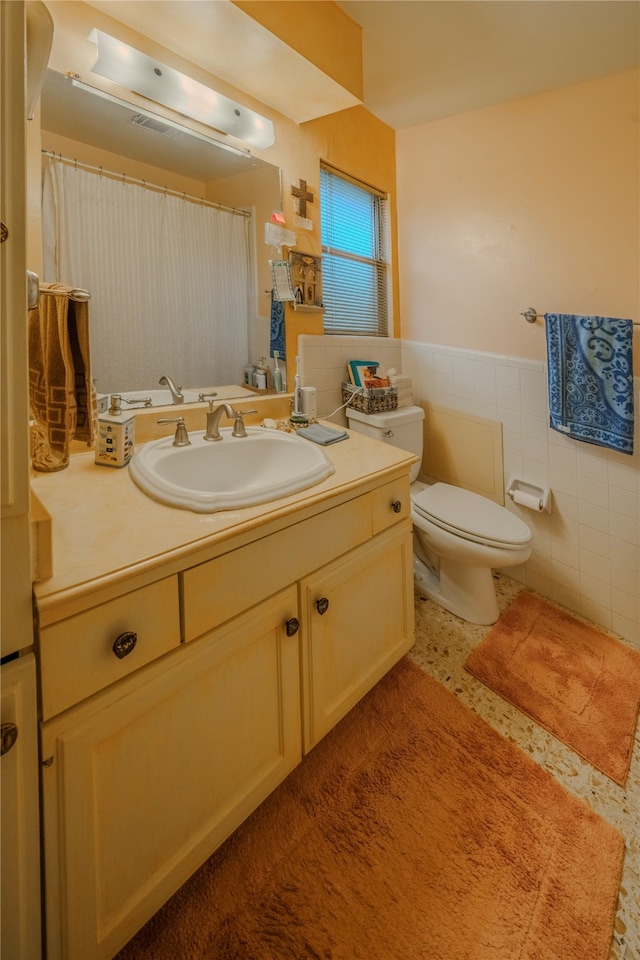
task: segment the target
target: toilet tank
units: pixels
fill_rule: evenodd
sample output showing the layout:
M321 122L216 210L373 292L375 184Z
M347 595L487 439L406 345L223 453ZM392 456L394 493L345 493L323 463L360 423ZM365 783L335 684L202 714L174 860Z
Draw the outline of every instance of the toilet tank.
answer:
M425 415L424 410L417 406L409 406L385 413L367 414L347 407L345 411L350 429L415 454L421 461L411 467L410 482L416 480L420 470L423 451L423 422Z

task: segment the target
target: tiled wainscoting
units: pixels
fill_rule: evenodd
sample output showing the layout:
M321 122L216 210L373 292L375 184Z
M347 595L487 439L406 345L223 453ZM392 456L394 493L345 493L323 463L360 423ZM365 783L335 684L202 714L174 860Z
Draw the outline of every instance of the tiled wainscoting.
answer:
M307 336L300 336L301 373L303 384L317 386L319 416L329 416L341 405L341 383L345 376L347 359L378 360L383 370L392 367L412 378L415 402L452 408L502 422L505 479L511 476L552 489L552 514L538 514L515 505L507 498L507 507L525 519L534 533L533 554L525 566L508 572L529 587L613 631L640 650L640 380L635 380L636 433L633 457L567 438L548 427L545 362L395 339ZM331 416L337 422L346 423L341 412Z
M382 370L394 368L400 373L402 358L402 343L399 339L383 338L300 335L299 342L300 371L303 386L316 386L318 417L325 418L331 414L342 404L341 383L347 379L347 361L357 359L378 361ZM337 422L346 425L346 419L341 412L330 417Z

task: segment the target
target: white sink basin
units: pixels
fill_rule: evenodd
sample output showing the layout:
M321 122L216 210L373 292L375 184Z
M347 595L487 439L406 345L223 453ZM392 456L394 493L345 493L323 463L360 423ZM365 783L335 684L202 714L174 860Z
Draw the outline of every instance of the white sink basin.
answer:
M232 437L230 428L220 429L222 441L204 441L204 431L190 433L191 446L173 447L173 436L149 442L136 451L129 465L130 475L143 492L162 503L202 513L240 508L270 501L292 494L317 484L335 472L335 468L320 446L291 434L259 427L247 427L247 437Z

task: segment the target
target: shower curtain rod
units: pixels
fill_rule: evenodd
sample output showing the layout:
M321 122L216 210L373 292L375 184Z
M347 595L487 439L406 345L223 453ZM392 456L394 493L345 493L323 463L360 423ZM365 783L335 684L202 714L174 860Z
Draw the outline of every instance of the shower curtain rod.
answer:
M521 316L525 317L528 323L534 323L537 318L544 319L544 314L538 314L535 308L531 307L520 313ZM640 326L640 321L632 321L632 326Z
M250 212L186 194L186 192L177 191L151 183L147 181L130 177L123 173L119 173L105 169L100 166L93 165L46 150L41 150L43 155L55 161L67 164L80 169L129 184L140 186L144 188L203 206L212 208L247 218L252 217Z

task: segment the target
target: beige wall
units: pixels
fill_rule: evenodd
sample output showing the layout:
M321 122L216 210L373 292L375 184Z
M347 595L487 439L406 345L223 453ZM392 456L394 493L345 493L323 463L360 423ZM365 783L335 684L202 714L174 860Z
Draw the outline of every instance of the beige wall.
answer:
M640 319L639 180L638 110L640 71L633 70L397 132L397 188L403 372L411 377L417 402L481 415L502 424L505 475L551 490L552 513L536 514L508 503L533 529L533 555L524 567L508 571L528 586L639 645L640 433L636 424L636 451L632 457L566 438L548 427L544 320L529 325L519 314L531 305L541 312L600 314ZM634 331L635 372L640 374L640 329Z
M640 72L633 70L397 132L399 251L403 338L540 360L545 356L544 320L530 326L518 314L531 305L541 312L562 312L640 318L639 180L640 170L638 123ZM640 372L640 328L635 328L635 373Z
M294 7L289 0L233 0L234 4L307 59L359 99L363 99L363 88L361 27L357 24L330 0L297 0Z

